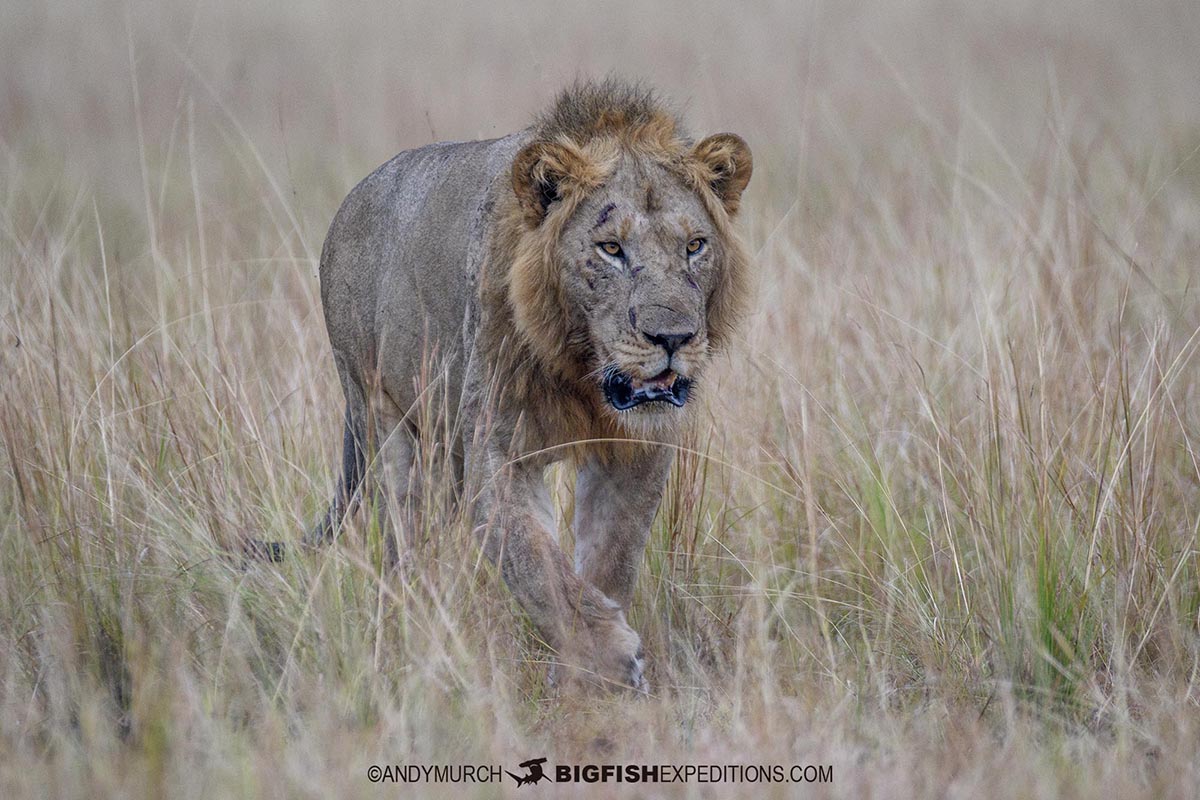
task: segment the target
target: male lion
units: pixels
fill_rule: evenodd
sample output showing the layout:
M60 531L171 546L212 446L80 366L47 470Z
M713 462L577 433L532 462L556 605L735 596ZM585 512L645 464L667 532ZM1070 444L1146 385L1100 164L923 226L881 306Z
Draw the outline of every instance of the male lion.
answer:
M751 153L742 138L726 132L693 143L651 92L613 80L570 87L531 128L496 140L434 144L397 155L351 190L332 223L321 254L320 279L326 324L346 401L343 473L325 518L306 539L310 545L326 541L357 502L369 453L376 453L390 498L411 508L421 403L427 402L430 354L435 354L435 386L449 409L448 429L462 432L451 458L472 509L483 550L572 677L646 690L639 637L626 622L640 560L672 460L672 449L709 356L726 343L746 294L748 258L731 224L752 171ZM574 524L575 566L556 544L544 469L568 455L578 467ZM393 560L399 547L394 524L387 538Z

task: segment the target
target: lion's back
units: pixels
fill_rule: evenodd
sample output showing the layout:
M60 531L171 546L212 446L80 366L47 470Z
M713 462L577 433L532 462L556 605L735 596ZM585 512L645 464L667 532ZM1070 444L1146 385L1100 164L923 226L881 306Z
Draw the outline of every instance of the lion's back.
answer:
M322 250L320 270L322 304L335 359L363 385L374 380L366 372L376 367L391 400L402 407L413 404L413 380L424 354L435 352L446 362L452 397L461 389L464 324L475 296L475 277L492 227L496 194L509 189L502 179L526 135L516 134L501 139L433 144L400 153L366 177L347 196L334 219Z

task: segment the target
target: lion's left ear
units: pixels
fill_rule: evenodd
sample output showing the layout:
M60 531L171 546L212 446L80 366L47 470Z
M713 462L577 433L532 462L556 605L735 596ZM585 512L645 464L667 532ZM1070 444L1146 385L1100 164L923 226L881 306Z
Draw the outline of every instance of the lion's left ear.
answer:
M696 144L691 152L692 159L701 168L702 178L712 188L730 215L735 215L739 207L741 196L752 176L753 164L750 148L740 136L732 133L720 133L708 137Z

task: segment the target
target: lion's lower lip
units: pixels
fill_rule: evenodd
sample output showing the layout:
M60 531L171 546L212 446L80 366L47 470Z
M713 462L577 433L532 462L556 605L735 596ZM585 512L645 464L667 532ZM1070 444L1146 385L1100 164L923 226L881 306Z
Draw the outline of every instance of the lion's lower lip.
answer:
M692 380L679 375L668 369L650 379L640 380L611 367L605 374L602 386L606 399L613 408L620 411L628 410L644 403L665 402L678 407L683 407L687 400Z

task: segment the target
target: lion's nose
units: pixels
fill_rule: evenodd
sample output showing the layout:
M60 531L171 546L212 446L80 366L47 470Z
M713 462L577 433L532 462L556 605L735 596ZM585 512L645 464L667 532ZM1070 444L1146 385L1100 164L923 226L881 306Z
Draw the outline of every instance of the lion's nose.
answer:
M652 333L643 331L643 335L652 343L662 347L670 355L671 355L695 336L694 331L690 332L660 332Z

